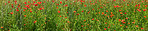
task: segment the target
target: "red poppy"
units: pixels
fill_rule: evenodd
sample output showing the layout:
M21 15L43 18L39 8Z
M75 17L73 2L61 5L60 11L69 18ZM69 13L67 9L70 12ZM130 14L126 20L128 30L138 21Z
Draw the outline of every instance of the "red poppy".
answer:
M146 18L146 16L143 17Z
M80 11L83 12L85 11Z
M26 4L26 2L23 3Z
M116 8L116 6L113 7Z
M20 10L15 10L18 11Z
M122 0L124 1L126 0Z
M87 6L85 5L84 5L85 7Z
M80 26L83 27L83 25Z
M128 19L127 17L126 19Z
M76 14L79 15L79 14L80 13Z
M3 27L0 28L3 29Z
M57 8L58 10L58 7Z
M13 12L9 12L12 14L13 14Z
M85 19L84 21L86 21Z
M92 10L94 10L93 8Z
M62 1L59 2L62 4Z
M54 2L53 0L52 2Z
M103 29L106 30L106 28Z
M30 12L32 12L31 10Z
M34 21L35 24L37 21Z
M147 5L144 6L147 7Z
M118 11L121 12L121 10Z
M7 2L10 3L10 1Z
M65 6L67 6L66 4Z
M38 4L35 4L35 6L38 6Z
M91 19L94 20L94 19L95 18Z
M143 9L143 11L146 11L148 9Z
M28 8L22 8L26 10Z
M125 14L127 14L126 11Z
M145 28L140 28L143 29Z
M66 16L65 18L67 18Z
M23 16L26 17L26 15Z
M124 24L125 24L125 22L121 22Z
M74 13L76 12L75 10Z
M57 12L60 13L60 11Z
M25 23L24 26L26 25Z

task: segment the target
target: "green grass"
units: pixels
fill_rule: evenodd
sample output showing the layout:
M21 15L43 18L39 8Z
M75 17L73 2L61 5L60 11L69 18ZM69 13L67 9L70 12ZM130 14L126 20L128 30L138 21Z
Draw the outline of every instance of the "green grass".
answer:
M0 27L1 27L0 31L147 31L148 29L148 17L147 10L145 11L143 10L148 9L148 3L146 1L142 0L124 0L126 1L120 0L115 0L117 1L109 0L100 0L102 1L96 0L91 0L91 3L90 0L81 1L77 1L67 0L68 1L62 0L58 0L53 2L52 0L33 0L35 1L29 0L1 0L0 7ZM17 4L15 4L15 1L17 1ZM10 3L7 2L11 1L10 2ZM37 6L34 5L37 4ZM43 3L38 3L41 2ZM12 6L13 3L13 8ZM26 8L28 9L23 9ZM26 5L25 3L26 1ZM61 2L63 3L60 3ZM27 6L28 5L30 6ZM117 7L114 7L115 6ZM19 9L16 9L17 8ZM137 10L138 9L140 10ZM20 11L17 11L18 10Z

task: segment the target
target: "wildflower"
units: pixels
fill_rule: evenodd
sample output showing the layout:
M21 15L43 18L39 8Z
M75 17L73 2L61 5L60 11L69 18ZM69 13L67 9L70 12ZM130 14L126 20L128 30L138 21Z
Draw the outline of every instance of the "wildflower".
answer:
M121 10L118 11L121 12Z
M26 15L23 16L26 17Z
M83 12L85 11L80 11Z
M62 4L62 1L59 2Z
M74 13L76 12L75 10Z
M34 21L35 24L37 21Z
M106 30L106 28L103 29Z
M3 27L0 28L3 29Z
M145 28L140 28L143 29Z
M60 13L60 11L57 12Z
M38 6L36 3L35 6Z
M94 19L95 18L91 19L94 20Z
M15 10L18 11L20 10Z
M24 26L26 25L25 23Z
M146 18L146 16L143 17Z
M86 21L85 19L84 21Z
M80 13L76 14L79 15L79 14Z
M23 3L26 4L26 2Z
M67 6L66 4L65 6Z
M148 9L143 9L143 11L146 11Z
M13 14L13 12L9 12L12 14Z
M85 5L84 5L85 7L87 6Z

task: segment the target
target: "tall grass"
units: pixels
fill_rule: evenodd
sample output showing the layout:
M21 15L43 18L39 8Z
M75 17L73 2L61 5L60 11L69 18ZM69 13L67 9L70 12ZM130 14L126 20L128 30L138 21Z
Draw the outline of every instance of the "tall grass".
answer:
M66 0L68 1L64 0L1 0L0 7L0 23L1 31L147 31L148 29L148 20L147 16L148 16L147 12L148 7L146 6L148 5L147 1L143 0L111 0Z

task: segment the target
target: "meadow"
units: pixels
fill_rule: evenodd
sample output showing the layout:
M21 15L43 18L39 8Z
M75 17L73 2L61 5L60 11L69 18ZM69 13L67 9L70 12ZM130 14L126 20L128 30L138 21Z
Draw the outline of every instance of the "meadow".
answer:
M148 31L148 10L147 12L148 6L148 0L0 0L0 31Z

